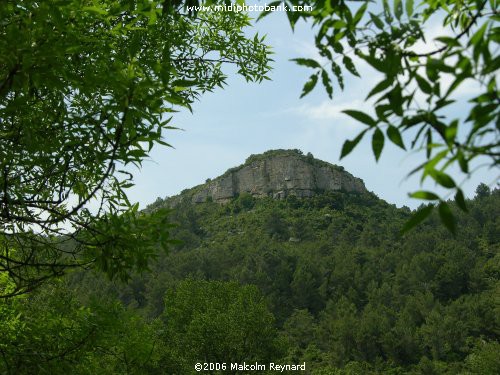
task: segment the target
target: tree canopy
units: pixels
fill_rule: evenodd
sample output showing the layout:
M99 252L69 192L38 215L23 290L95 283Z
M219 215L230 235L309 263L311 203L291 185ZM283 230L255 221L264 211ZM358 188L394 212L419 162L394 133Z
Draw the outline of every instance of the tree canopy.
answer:
M165 226L165 220L140 214L127 198L126 189L133 185L131 166L139 167L154 145L167 145L163 131L176 128L171 124L172 114L181 108L191 109L191 104L204 93L225 84L224 66L231 63L247 81L262 81L268 71L269 51L259 36L249 37L242 30L249 25L249 18L241 13L224 12L191 14L185 11L181 2L130 0L69 1L65 0L37 1L31 0L21 2L5 1L0 4L0 188L0 272L7 272L17 285L9 294L27 291L49 276L62 274L68 267L97 266L113 277L127 278L130 269L144 269L159 244L165 246L169 240L168 233L157 229Z
M195 363L226 363L226 368L205 373L234 374L230 363L306 363L307 371L314 375L349 374L496 374L500 372L498 299L500 268L500 190L486 191L480 187L481 195L467 202L471 213L465 214L452 204L458 223L457 236L452 236L440 223L436 213L418 229L401 236L398 231L412 212L387 203L370 193L329 192L302 199L292 196L282 200L241 196L223 205L213 202L190 204L185 200L171 211L169 219L178 225L169 230L172 236L184 240L152 263L152 272L134 274L128 284L111 281L98 271L73 271L57 282L48 282L27 295L0 300L0 373L107 374L195 374ZM152 206L155 210L169 202L161 201ZM268 228L271 221L280 223L275 228Z
M500 98L498 94L497 79L500 60L498 53L500 38L498 0L425 0L417 2L413 0L376 1L366 0L286 0L289 9L307 9L306 4L312 6L312 11L286 12L292 28L302 19L315 25L315 45L322 60L299 57L295 62L314 71L303 87L302 97L306 95L321 81L331 99L338 88L343 89L345 72L359 77L358 67L363 61L381 75L381 80L367 91L366 101L375 108L372 114L355 109L344 110L345 114L366 126L355 138L344 143L340 157L345 157L357 146L363 137L370 135L373 153L377 161L388 141L405 150L423 154L424 161L408 174L419 173L422 182L429 178L450 193L442 197L432 191L414 191L411 197L432 202L416 214L406 227L412 227L429 215L433 207L438 206L441 220L451 231L455 231L455 220L446 201L451 195L462 210L467 210L459 180L473 173L479 161L488 167L497 168L500 160ZM429 43L429 25L437 19L441 22L438 35L433 36L433 48L422 52L416 48ZM457 98L457 94L468 83L478 87L465 104ZM458 109L467 111L464 117L454 117ZM455 178L449 173L454 166L459 171Z
M283 355L277 330L275 329L273 316L268 310L260 291L254 286L243 286L235 282L188 280L181 282L165 294L165 310L161 317L165 326L161 336L167 349L162 361L164 369L171 373L191 373L195 363L201 359L207 363L226 363L227 367L217 369L211 373L232 373L229 363L258 362L265 363Z
M170 117L181 108L189 108L203 93L225 84L224 64L233 64L246 80L265 80L270 52L258 36L251 38L242 32L249 22L245 14L230 12L185 12L181 1L137 0L25 0L0 2L0 278L0 323L0 373L113 374L195 373L195 362L254 361L306 364L311 375L376 373L495 374L500 372L498 299L500 266L500 190L479 184L474 200L465 200L458 184L446 170L456 163L467 175L474 160L482 155L497 166L498 114L496 79L498 60L492 45L498 44L497 1L451 1L425 0L416 8L411 0L382 3L382 9L368 1L351 1L352 9L343 1L315 1L312 13L288 13L292 27L300 18L311 19L320 27L316 45L330 64L337 83L342 86L342 69L336 59L341 55L343 67L355 74L355 62L348 49L382 74L384 79L369 93L376 97L375 115L352 110L345 112L368 127L343 147L344 157L370 132L376 159L382 152L386 138L401 147L423 151L427 161L414 171L455 193L454 204L431 192L416 192L414 196L436 203L441 219L453 230L456 216L458 233L452 237L440 224L430 205L422 209L409 224L431 215L423 229L400 236L400 228L411 215L410 210L389 205L371 193L330 192L303 199L292 196L279 200L242 195L222 205L210 201L196 205L182 199L174 210L164 210L171 202L158 200L144 213L127 200L126 190L133 182L130 166L140 166L154 145L165 144L164 130L174 129ZM479 80L482 92L471 99L469 118L449 120L441 115L466 80ZM424 39L423 27L432 14L439 14L455 34L437 39L443 46L423 55L413 51L416 42ZM306 95L321 79L328 93L333 94L332 76L317 61L297 58L297 63L316 70L304 89ZM73 272L65 278L53 278L69 268L94 267L110 276L130 280L126 286L105 278L102 272ZM158 255L150 273L142 273L158 247L172 244L172 252ZM414 108L416 95L425 96L426 108ZM452 76L451 86L443 87L441 77ZM290 0L291 4L307 5L312 2Z

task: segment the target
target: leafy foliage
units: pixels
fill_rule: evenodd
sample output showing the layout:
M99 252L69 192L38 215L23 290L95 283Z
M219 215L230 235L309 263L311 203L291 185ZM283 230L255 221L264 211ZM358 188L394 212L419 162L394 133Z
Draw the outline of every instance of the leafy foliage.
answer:
M224 65L233 64L247 81L261 81L268 70L268 49L260 37L249 38L242 31L250 22L245 14L228 12L187 14L181 3L155 0L120 1L108 0L91 1L57 0L43 2L31 0L21 3L6 1L0 4L0 171L0 272L7 272L17 286L12 293L24 293L51 276L62 274L67 268L96 265L112 277L126 278L131 269L144 269L159 240L144 236L145 219L127 199L126 189L133 185L131 167L139 167L154 145L168 145L163 138L164 130L175 129L170 123L172 113L181 108L191 109L192 102L205 92L225 84Z
M165 300L165 310L160 318L166 323L162 337L168 349L166 356L162 359L163 367L170 373L193 373L193 365L198 362L219 363L267 362L282 356L277 331L273 324L273 316L268 310L258 289L253 286L242 286L235 282L205 281L186 280L180 283L166 293ZM233 373L228 366L227 373Z
M462 190L457 178L452 178L449 171L455 166L465 178L470 175L479 159L484 166L497 167L499 162L500 110L497 79L500 60L498 56L499 30L498 0L439 1L427 0L417 3L411 0L389 2L336 0L330 1L289 0L285 2L290 8L311 5L312 11L287 13L292 29L299 20L311 21L316 27L315 45L323 61L300 58L293 59L297 64L315 71L305 84L301 97L308 94L314 87L320 74L326 91L331 99L335 82L343 89L345 71L359 77L356 66L363 62L382 75L381 81L368 91L367 99L373 102L375 117L359 110L345 110L344 113L366 126L354 139L345 141L341 151L341 159L351 153L363 137L371 134L373 154L378 161L387 140L407 151L414 150L424 155L425 160L408 174L420 173L422 182L429 178L442 188L449 190L459 207L465 209ZM456 228L445 197L430 195L422 196L423 191L417 191L412 197L433 201L429 207L437 207L444 224L452 231ZM429 25L436 17L442 21L440 34L434 38L435 48L425 52L417 51L418 45L430 43L428 33ZM478 89L465 104L457 95L466 84L475 84ZM466 118L454 118L450 115L459 106L467 110ZM419 211L419 215L429 215L431 210ZM419 219L408 223L407 228Z
M398 209L370 194L332 193L301 199L292 196L282 201L241 196L225 205L208 202L196 205L182 203L169 214L177 226L169 230L174 237L184 241L158 259L150 273L136 274L126 286L108 280L100 272L73 272L60 283L46 285L27 295L0 301L1 333L4 339L0 344L0 373L136 373L140 374L193 373L195 362L270 361L278 363L304 363L312 374L394 373L481 374L498 372L498 316L496 302L500 276L500 190L492 190L467 203L470 213L466 215L450 203L457 219L457 235L453 236L441 226L436 212L419 230L400 236L400 227L412 214L408 208Z
M127 312L118 301L95 300L85 306L80 303L73 292L60 283L48 283L41 288L25 296L0 300L0 311L8 311L16 316L15 322L7 320L2 316L2 333L16 325L9 335L2 335L0 371L4 374L13 374L28 373L33 374L44 373L59 374L76 373L81 374L140 373L149 372L152 367L155 342L152 327L146 325L144 321L132 312Z

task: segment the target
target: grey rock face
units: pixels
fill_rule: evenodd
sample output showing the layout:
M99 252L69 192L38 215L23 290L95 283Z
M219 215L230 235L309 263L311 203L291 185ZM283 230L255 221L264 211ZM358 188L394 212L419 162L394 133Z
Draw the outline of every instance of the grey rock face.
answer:
M194 203L201 203L210 200L221 203L226 202L242 193L248 193L255 197L263 197L268 196L278 199L282 199L290 195L294 195L298 197L310 197L321 192L342 190L352 192L364 192L366 189L362 180L353 176L341 168L313 158L311 154L306 157L296 150L280 151L267 152L263 154L250 157L244 165L227 171L224 175L208 182L193 189L191 200Z

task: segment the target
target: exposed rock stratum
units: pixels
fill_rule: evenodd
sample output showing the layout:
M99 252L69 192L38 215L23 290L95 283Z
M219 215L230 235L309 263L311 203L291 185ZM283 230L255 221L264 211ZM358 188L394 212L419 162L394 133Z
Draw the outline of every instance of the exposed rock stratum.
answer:
M273 150L260 154L250 156L243 165L228 170L223 175L191 189L185 190L181 194L168 199L169 205L174 206L187 199L194 203L202 203L208 201L224 203L242 194L246 193L256 197L272 197L278 199L282 199L292 195L299 197L310 197L319 193L330 191L363 192L367 191L362 180L353 176L341 167L314 158L311 154L305 155L299 150Z

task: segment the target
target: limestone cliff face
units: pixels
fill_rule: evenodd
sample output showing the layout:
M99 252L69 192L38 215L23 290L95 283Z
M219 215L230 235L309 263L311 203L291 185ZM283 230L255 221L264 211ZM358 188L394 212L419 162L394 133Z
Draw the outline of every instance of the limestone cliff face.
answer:
M342 168L314 158L309 153L306 157L298 150L274 150L258 155L251 155L243 165L229 170L223 175L202 185L196 187L179 196L170 198L172 206L184 199L189 199L194 203L200 203L210 200L223 203L243 193L248 193L255 197L265 197L269 196L279 200L293 194L298 197L310 197L321 192L342 190L350 192L365 192L366 189L362 180L351 175Z

